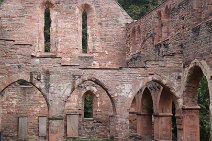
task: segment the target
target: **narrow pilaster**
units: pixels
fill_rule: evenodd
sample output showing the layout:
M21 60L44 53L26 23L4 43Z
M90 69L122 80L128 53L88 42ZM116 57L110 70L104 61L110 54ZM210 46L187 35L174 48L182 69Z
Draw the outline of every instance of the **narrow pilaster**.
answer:
M196 107L184 107L183 110L183 141L200 141L200 136L199 119L199 112L200 108L198 106Z
M172 114L168 113L159 113L154 115L154 140L159 141L172 141Z
M64 139L64 120L62 116L58 116L56 117L49 117L49 141L63 141Z

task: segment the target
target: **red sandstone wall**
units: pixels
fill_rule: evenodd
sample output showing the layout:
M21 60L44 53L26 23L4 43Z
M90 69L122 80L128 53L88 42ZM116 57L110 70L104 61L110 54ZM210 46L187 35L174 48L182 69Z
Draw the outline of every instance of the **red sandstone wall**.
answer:
M143 17L139 20L130 24L127 26L128 34L127 45L128 43L127 56L127 62L128 66L133 67L143 67L148 66L148 62L153 61L165 61L166 67L175 65L179 65L183 63L182 58L187 59L183 61L191 62L195 58L199 58L197 54L206 54L207 57L211 56L207 53L211 52L211 44L209 40L210 36L211 36L210 32L211 24L210 20L211 16L206 14L212 9L209 4L210 2L206 0L202 1L195 0L191 1L183 0L170 0L165 2L150 13ZM208 20L207 22L202 24L202 21L205 21ZM174 62L169 63L170 59ZM188 62L184 63L189 64Z
M191 30L188 35L188 39L187 39L183 48L184 50L184 65L187 66L194 60L197 59L206 60L207 64L210 66L212 66L212 60L211 62L212 54L212 45L211 41L212 35L212 19L210 19L198 25L194 26Z
M79 121L79 137L82 138L95 138L99 139L104 138L109 138L110 136L110 116L114 114L112 104L106 92L99 86L92 82L84 82L79 89L77 88L69 98L67 102L66 101L65 114L66 114L75 112L80 114ZM86 91L91 91L93 94L93 117L92 119L88 119L84 118L84 95ZM65 132L67 131L65 128Z
M120 6L113 0L107 1L102 0L98 1L88 0L79 2L75 1L63 3L59 1L53 1L50 9L51 13L52 26L51 27L51 44L52 52L58 56L63 58L61 63L65 65L80 65L83 67L91 67L118 67L124 65L125 48L126 46L124 41L126 40L125 33L125 24L131 22L132 20ZM33 45L30 47L33 51L31 54L38 56L44 53L44 36L43 32L44 28L44 10L45 1L13 1L5 0L0 7L0 18L1 34L0 38L16 40L17 44L29 44ZM87 7L88 21L88 45L89 53L85 55L82 52L81 47L82 45L81 40L82 25L81 21L82 11L86 9Z
M1 105L0 103L1 109L1 132L4 140L17 140L18 134L18 118L22 116L26 116L28 119L28 139L41 140L45 138L39 137L38 126L38 117L40 116L44 116L48 117L48 109L47 104L44 98L40 92L34 87L32 85L25 87L27 86L21 86L17 83L13 83L2 92L1 93Z
M53 13L52 41L57 49L56 54L43 54L43 14L41 2L37 1L15 1L6 0L0 7L1 24L0 22L1 30L0 36L4 39L0 41L0 89L2 90L11 83L18 79L23 78L31 82L39 88L47 98L47 100L50 104L49 110L51 134L53 134L55 139L64 139L65 135L66 127L62 127L66 124L64 113L68 109L64 106L71 103L71 111L83 112L81 103L77 103L83 99L79 98L67 99L74 94L73 90L85 80L90 79L96 82L101 82L111 97L115 111L110 130L117 140L123 140L129 138L129 113L132 100L137 93L149 81L156 80L170 89L176 96L175 102L182 106L183 89L184 84L182 79L187 76L184 73L186 67L195 59L204 60L211 66L211 21L208 13L210 6L207 6L208 1L203 0L201 4L196 4L197 0L169 0L141 19L128 25L126 34L125 27L125 23L132 21L125 12L115 3L112 6L110 1L87 1L96 11L96 20L97 25L95 31L91 36L94 40L92 44L95 49L92 54L84 55L80 55L80 22L77 18L78 13L76 3L71 1L62 3L61 1L54 2ZM103 112L98 113L101 122L106 124L94 123L95 132L91 131L93 121L84 122L80 121L80 127L88 126L88 131L83 130L81 133L85 138L90 135L93 137L105 137L109 135L108 126L109 119L106 119L111 111L111 100L105 97L105 91L100 93L102 100L100 105ZM113 68L125 65L125 46L128 46L127 57L127 68ZM169 22L164 17L164 11L167 11L166 5L170 11ZM168 23L169 30L166 28L160 29L160 22ZM13 125L17 123L14 118L7 116ZM32 105L40 107L37 103L33 103ZM93 87L93 82L87 86ZM79 96L84 92L78 92ZM104 134L98 134L104 130ZM125 34L130 38L126 39ZM18 96L14 99L19 100ZM161 15L161 19L157 18ZM23 106L21 103L17 105ZM60 117L59 120L55 117Z

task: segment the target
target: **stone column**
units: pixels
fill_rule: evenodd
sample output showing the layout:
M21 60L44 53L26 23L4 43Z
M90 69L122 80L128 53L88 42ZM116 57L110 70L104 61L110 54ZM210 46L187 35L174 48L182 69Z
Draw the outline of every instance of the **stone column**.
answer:
M154 140L158 141L163 140L168 141L172 141L172 114L170 113L159 113L154 115Z
M129 133L129 124L128 115L116 115L114 116L115 120L115 141L128 141Z
M141 114L138 113L137 116L137 135L140 136L142 135L142 118Z
M183 110L183 140L186 141L200 141L200 137L199 120L199 112L200 108L198 106L196 107L184 107Z
M141 114L137 114L137 134L142 137L142 139L147 141L148 140L152 140L152 134L153 136L152 130L153 132L152 127L152 114L150 113L139 113Z
M49 117L49 141L63 141L64 139L64 121L63 116L58 116L56 117Z
M176 110L176 116L175 114L177 129L177 141L183 141L183 120L182 113L180 111Z

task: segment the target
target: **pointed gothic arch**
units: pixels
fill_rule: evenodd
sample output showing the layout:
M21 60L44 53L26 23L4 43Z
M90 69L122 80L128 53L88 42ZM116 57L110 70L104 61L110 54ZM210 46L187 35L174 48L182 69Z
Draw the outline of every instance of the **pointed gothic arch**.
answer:
M115 104L108 90L103 83L98 80L99 79L92 78L88 78L84 80L78 85L77 85L71 93L67 100L65 107L65 115L69 114L70 113L77 113L79 114L78 118L80 129L76 129L80 138L81 137L89 136L89 138L109 138L113 134L112 130L114 130L112 127L114 123L113 124L111 117L112 117L117 114L114 106ZM86 117L84 116L85 112L84 102L86 92L87 93L92 93L93 98L92 117ZM101 131L105 133L106 134L100 134L97 136L95 135L93 130L94 130L92 126L96 126L99 127L94 129L99 132ZM69 131L68 124L65 124L67 134ZM101 124L101 126L97 125L95 124ZM90 125L88 127L84 126L86 125ZM98 122L93 122L95 121L100 121Z
M48 138L48 128L46 123L41 129L40 126L39 120L43 117L42 119L47 120L49 112L49 105L47 100L44 94L34 85L30 82L27 81L23 79L19 79L17 80L12 82L7 85L0 93L1 98L0 99L0 105L1 109L0 111L1 119L0 126L2 133L3 138L6 139L10 140L27 139L34 139L41 140L44 138ZM22 130L29 131L24 133L23 134ZM40 135L42 134L42 138ZM25 121L24 123L22 122ZM41 132L42 129L42 133Z
M198 101L199 93L199 89L200 83L204 77L204 75L208 82L209 94L208 98L210 102L209 105L208 110L209 108L209 117L210 119L211 111L210 107L211 103L211 85L210 81L211 77L210 78L211 72L209 67L208 67L206 62L202 61L194 60L187 69L185 76L183 92L183 118L184 116L183 121L184 125L183 126L184 138L188 139L186 140L194 139L191 137L194 137L196 140L200 140L200 134L202 133L200 130L200 123L201 119L200 118L200 114L202 111ZM211 123L211 118L209 122ZM189 128L192 126L194 128ZM193 136L189 136L192 134L193 134ZM192 116L192 120L191 118Z

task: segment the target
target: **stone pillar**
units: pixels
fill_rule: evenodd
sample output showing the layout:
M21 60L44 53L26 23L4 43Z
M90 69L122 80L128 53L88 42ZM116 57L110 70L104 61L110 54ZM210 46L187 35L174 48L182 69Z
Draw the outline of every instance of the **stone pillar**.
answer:
M141 114L138 113L137 116L137 135L140 136L142 135L142 118Z
M182 113L180 111L182 110L177 111L179 110L176 110L176 116L175 114L177 129L177 141L183 141L183 120Z
M116 115L114 116L115 120L115 141L128 141L129 133L129 123L128 116L124 115Z
M183 140L186 141L200 141L200 137L199 120L199 112L200 108L198 106L196 107L189 107L183 108Z
M154 116L154 140L159 141L163 140L166 141L172 141L172 114L168 113L160 113L155 115Z
M63 141L64 139L64 121L63 116L58 116L56 117L49 117L49 141Z
M152 130L153 132L152 127L152 114L150 113L140 113L142 114L137 114L137 134L142 137L142 139L146 141L151 140L152 140L152 134L153 136Z

